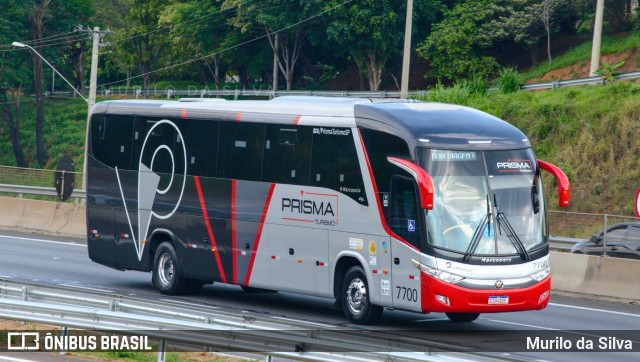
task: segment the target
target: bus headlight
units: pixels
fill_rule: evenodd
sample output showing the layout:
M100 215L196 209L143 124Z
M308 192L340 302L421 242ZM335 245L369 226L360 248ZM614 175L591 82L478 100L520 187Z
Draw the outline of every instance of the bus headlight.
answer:
M423 272L427 274L445 282L454 284L459 282L464 279L464 277L454 274L442 271L435 268L430 267L420 263L412 259L412 264Z
M530 274L530 278L534 279L535 281L539 282L543 280L550 275L550 268L546 268L531 275Z

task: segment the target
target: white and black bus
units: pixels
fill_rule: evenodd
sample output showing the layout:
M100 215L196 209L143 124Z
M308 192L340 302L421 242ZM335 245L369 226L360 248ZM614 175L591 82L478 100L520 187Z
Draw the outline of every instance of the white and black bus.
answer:
M386 307L421 312L444 312L454 321L473 321L482 313L543 309L548 304L550 289L548 229L540 170L550 171L558 181L560 207L569 205L569 182L560 168L536 159L526 136L508 123L480 111L456 105L400 101L373 102L365 99L307 97L283 97L268 101L107 101L96 104L91 114L87 195L88 252L91 260L119 270L152 271L152 284L163 294L191 293L212 282L234 284L248 290L255 288L308 294L341 300L346 316L354 323L372 323Z

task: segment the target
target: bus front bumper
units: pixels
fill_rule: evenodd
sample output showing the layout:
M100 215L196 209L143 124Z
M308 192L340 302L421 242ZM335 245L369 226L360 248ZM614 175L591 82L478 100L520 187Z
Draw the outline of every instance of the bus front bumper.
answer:
M550 275L540 282L526 288L508 289L482 290L464 288L443 281L421 272L421 300L423 312L470 313L494 313L544 309L548 305L550 294Z

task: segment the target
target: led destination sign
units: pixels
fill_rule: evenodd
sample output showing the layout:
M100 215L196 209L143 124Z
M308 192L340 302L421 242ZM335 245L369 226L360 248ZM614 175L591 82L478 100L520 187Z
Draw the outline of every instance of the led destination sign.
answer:
M477 160L476 156L476 152L462 151L454 151L436 150L432 150L431 157L432 161L475 161Z

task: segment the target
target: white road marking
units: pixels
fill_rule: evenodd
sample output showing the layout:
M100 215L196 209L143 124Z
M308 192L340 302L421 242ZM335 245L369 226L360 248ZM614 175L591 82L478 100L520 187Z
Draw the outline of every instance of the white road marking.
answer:
M102 292L109 293L115 293L115 291L104 289L90 287L74 284L59 284L59 285L67 287L85 290L89 290Z
M0 235L0 238L8 238L12 239L25 240L41 242L47 243L58 244L74 246L86 247L86 245L73 242L63 242L50 240L40 239L21 237L12 236L4 235Z
M4 356L0 356L0 360L3 360L15 362L37 362L33 360L22 359L10 357Z
M487 318L482 318L485 320L498 323L521 326L525 327L541 329L546 330L551 330L556 331L560 329L558 329L532 325L520 323L510 322L498 320L491 319Z
M582 310L606 313L625 316L636 317L640 318L640 314L628 313L624 312L612 311L601 309L594 308L584 307L569 305L554 303L547 303L550 305L558 307L570 308Z

